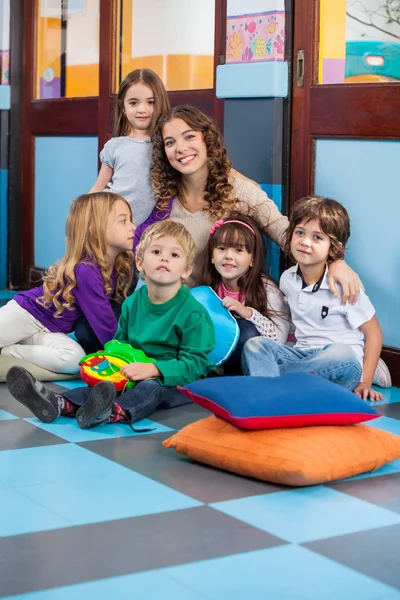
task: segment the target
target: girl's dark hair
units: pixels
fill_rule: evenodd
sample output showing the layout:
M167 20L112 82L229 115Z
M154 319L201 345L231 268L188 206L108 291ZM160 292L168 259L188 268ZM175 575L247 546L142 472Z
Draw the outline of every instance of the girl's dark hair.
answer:
M170 106L166 90L162 81L158 75L150 69L136 69L128 74L121 83L118 92L114 127L112 137L118 137L128 135L131 130L131 126L124 112L124 101L126 93L131 86L137 83L142 83L150 88L154 95L154 108L151 125L152 131L160 115L169 110Z
M277 287L276 282L265 272L266 252L266 247L261 227L255 219L242 213L235 212L223 219L225 224L216 229L214 233L210 235L206 247L201 255L200 285L208 285L217 293L222 278L211 262L214 249L222 245L226 247L236 247L241 244L253 256L253 265L238 281L240 292L239 297L246 296L246 305L255 309L265 316L272 318L277 314L269 307L265 283L268 281ZM245 226L239 224L243 223L253 228L254 234ZM240 223L227 223L232 220L239 221Z
M314 220L318 221L322 230L330 239L330 247L328 257L328 263L345 257L346 245L350 235L350 221L348 213L344 206L334 200L318 196L309 196L296 201L291 212L284 247L285 252L291 256L291 242L293 234L297 226L301 223L307 223Z
M231 196L233 187L228 180L232 164L228 159L221 135L212 120L196 107L186 105L182 105L173 108L162 114L155 126L153 133L153 164L152 175L155 194L158 199L157 207L162 211L167 208L171 195L182 199L181 180L181 174L172 167L166 155L163 138L163 129L165 124L175 119L182 119L192 130L201 132L206 146L208 159L208 177L206 182L204 199L207 203L207 208L203 209L210 214L212 218L218 219L229 212L235 209L235 200Z

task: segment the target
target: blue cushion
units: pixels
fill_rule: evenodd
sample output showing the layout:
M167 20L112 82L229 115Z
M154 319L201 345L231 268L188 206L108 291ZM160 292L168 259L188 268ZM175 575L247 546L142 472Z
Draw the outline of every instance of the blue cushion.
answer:
M224 363L229 357L235 348L240 335L239 327L236 320L228 310L223 306L222 301L214 291L209 286L199 286L189 290L193 296L206 308L215 327L216 339L216 345L209 355L209 360L213 365L218 366ZM139 279L136 290L145 285L145 281Z
M185 395L217 416L243 429L255 430L263 429L288 428L321 425L343 425L359 423L382 416L364 401L348 390L321 377L308 373L291 373L274 378L245 376L241 377L222 377L200 380L179 388Z

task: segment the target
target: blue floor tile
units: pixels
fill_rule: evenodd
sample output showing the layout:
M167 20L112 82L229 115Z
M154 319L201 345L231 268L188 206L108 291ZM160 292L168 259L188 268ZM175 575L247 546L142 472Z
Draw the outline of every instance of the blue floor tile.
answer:
M385 416L369 421L364 424L367 426L372 427L386 431L400 436L400 420Z
M19 418L14 415L2 409L0 409L0 421L3 420L13 420Z
M373 385L373 389L383 394L384 398L383 400L378 402L379 403L373 402L369 402L370 406L374 406L375 404L380 405L385 404L400 403L400 388L392 387L387 389L383 389Z
M145 432L134 432L128 425L118 424L106 424L90 429L80 429L75 419L65 417L61 417L51 423L44 423L33 417L24 419L28 422L42 429L67 441L75 443L79 443L92 441L135 436L149 434L168 432L175 431L168 427L154 422L147 419L135 423L135 428L143 428L152 427L151 431Z
M64 518L70 520L75 525L81 525L177 510L201 506L202 503L137 473L121 467L121 472L114 474L105 474L77 479L70 479L66 481L64 486L60 481L52 483L29 486L23 485L16 488L32 500Z
M380 600L386 596L389 598L398 592L393 588L299 546L282 546L263 550L163 569L162 573L171 576L177 581L199 591L211 600L243 600L247 598L253 600L265 598L272 600L351 600L361 599L366 600Z
M321 486L297 489L270 494L212 504L213 508L292 543L302 543L400 523L400 514L395 513L331 489Z
M65 388L70 390L75 389L82 387L87 387L87 384L85 383L80 379L74 379L76 380L72 380L56 381L52 383L54 383Z
M45 446L12 450L5 450L0 453L0 481L11 486L32 485L53 483L57 485L63 484L68 485L72 481L80 481L90 477L116 475L130 471L124 467L110 460L106 459L79 446L66 444L62 444L49 447Z
M168 599L181 600L208 600L205 596L193 591L160 572L144 573L129 575L102 580L27 594L18 595L9 597L15 600L86 600L90 599L101 600L133 600L137 599L156 600Z
M63 518L33 501L18 491L0 486L0 504L1 508L0 523L0 537L11 536L41 531L56 529L72 525L67 519ZM1 593L1 584L0 586L0 595Z
M360 479L364 479L372 477L375 477L383 475L388 475L400 472L400 459L399 459L386 464L374 471L360 474L344 480L339 481L347 481Z

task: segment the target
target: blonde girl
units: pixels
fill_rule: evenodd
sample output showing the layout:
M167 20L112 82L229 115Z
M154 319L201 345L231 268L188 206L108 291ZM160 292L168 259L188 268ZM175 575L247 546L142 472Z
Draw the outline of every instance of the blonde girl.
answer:
M0 355L22 359L53 372L71 374L78 372L78 364L84 353L82 347L67 334L73 331L77 320L82 316L86 317L102 345L114 337L117 327L117 320L110 304L111 296L121 303L126 296L132 276L133 255L131 251L134 232L134 227L131 221L131 210L128 202L116 194L103 192L82 195L73 202L66 222L66 255L50 267L42 286L19 293L0 310Z

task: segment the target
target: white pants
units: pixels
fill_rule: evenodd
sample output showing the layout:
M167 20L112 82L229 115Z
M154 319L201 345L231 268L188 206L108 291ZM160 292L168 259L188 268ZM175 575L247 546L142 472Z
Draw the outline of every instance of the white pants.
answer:
M75 341L63 333L52 333L27 311L16 302L12 300L0 309L0 355L13 357L25 360L46 369L57 373L74 374L79 371L79 361L86 354L81 346Z

